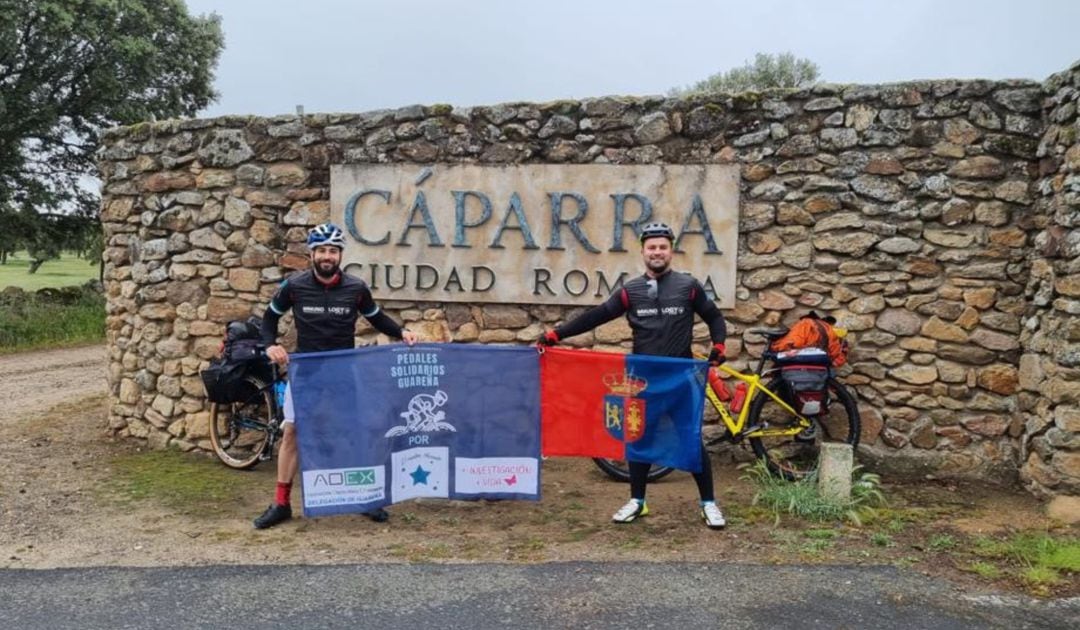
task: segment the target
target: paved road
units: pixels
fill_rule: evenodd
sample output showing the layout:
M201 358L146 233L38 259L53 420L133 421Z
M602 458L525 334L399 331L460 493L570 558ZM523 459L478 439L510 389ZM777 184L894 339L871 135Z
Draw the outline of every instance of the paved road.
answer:
M625 628L871 628L876 629L1076 628L1080 622L1080 599L1044 602L1023 598L963 594L947 583L891 568L749 566L725 564L570 563L531 565L380 565L267 567L109 568L36 571L0 570L0 627L14 629L239 628L408 628Z

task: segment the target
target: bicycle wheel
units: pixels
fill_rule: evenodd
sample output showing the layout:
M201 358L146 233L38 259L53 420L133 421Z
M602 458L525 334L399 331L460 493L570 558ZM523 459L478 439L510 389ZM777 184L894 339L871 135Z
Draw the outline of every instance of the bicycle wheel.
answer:
M210 414L210 439L214 452L225 465L238 469L250 469L258 463L270 440L271 400L272 390L260 381L252 377L244 379L252 386L240 402L212 404Z
M770 471L789 480L798 480L816 470L822 442L848 443L854 448L858 443L860 432L860 418L855 398L843 384L830 377L827 382L829 402L825 412L811 418L813 422L811 429L795 435L751 437L749 441L756 456L764 461ZM750 426L764 425L774 428L781 428L792 425L796 420L794 416L782 408L771 397L759 392L751 402L748 421ZM790 404L790 396L780 379L776 379L767 386Z
M629 471L627 464L624 460L620 460L600 458L592 458L595 465L614 480L624 482L630 482ZM647 481L652 482L660 479L675 471L673 467L652 465L647 476Z

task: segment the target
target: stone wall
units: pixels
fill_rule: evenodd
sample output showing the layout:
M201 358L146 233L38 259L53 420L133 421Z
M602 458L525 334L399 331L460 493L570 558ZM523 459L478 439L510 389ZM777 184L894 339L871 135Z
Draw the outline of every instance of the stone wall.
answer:
M1045 84L1048 97L1045 109L1046 128L1037 151L1040 159L1035 202L1031 211L1038 231L1033 236L1031 256L1032 260L1026 293L1033 307L1023 323L1019 405L1026 422L1021 447L1021 476L1026 485L1037 494L1080 494L1080 124L1077 113L1080 102L1080 63L1068 71L1051 77Z
M737 306L728 312L730 360L742 364L761 353L761 340L746 330L789 322L810 308L833 313L852 331L854 349L844 378L861 396L864 427L859 458L875 468L902 473L1014 480L1024 451L1029 470L1069 457L1043 421L1077 428L1055 387L1066 378L1020 379L1021 358L1059 373L1071 368L1031 325L1068 335L1061 317L1074 312L1076 249L1033 261L1031 254L1075 222L1064 208L1069 186L1047 171L1036 194L1037 150L1062 152L1059 176L1064 177L1077 144L1046 124L1066 126L1075 118L1075 94L1071 91L1043 118L1044 87L1036 82L937 81L875 86L820 86L801 91L683 99L609 98L541 104L520 103L462 109L440 105L356 114L168 121L117 129L107 134L101 157L110 356L111 428L121 433L187 449L207 448L207 413L197 372L217 351L224 321L261 311L280 278L305 264L304 231L328 216L329 165L339 163L736 163L742 171ZM576 312L553 306L389 303L386 310L431 340L530 343L544 327ZM601 348L628 347L629 329L619 320L572 342ZM1058 278L1040 307L1029 304L1025 291L1044 296L1047 272ZM362 324L357 337L367 343L378 336Z

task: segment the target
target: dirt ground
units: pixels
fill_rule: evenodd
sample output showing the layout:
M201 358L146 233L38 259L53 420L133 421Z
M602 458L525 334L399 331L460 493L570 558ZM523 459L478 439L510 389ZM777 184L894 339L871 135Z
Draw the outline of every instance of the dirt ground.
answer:
M1047 520L1040 503L1020 490L942 482L884 483L889 505L859 526L849 523L811 524L786 516L777 524L773 514L753 503L755 488L733 464L714 463L717 493L729 519L728 529L718 532L705 529L696 512L696 489L689 475L678 473L649 487L650 516L630 525L613 525L608 519L627 497L627 486L608 480L590 461L558 458L544 461L541 502L478 502L416 501L390 506L391 521L378 525L362 517L300 518L268 531L254 531L250 520L269 504L274 488L273 461L246 472L229 470L203 454L151 453L137 440L112 438L106 431L103 348L91 348L0 356L4 409L0 416L0 457L6 473L0 477L0 568L233 564L325 564L375 562L717 561L772 564L789 563L896 564L952 580L964 589L1030 591L1015 578L977 576L968 568L977 558L970 553L979 537L1001 537L1020 531L1050 531L1070 537L1080 533ZM1041 593L1056 596L1080 596L1076 575Z

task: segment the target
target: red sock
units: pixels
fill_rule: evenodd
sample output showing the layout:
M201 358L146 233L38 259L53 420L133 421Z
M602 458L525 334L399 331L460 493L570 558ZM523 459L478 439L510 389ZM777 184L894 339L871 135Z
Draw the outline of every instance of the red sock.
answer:
M275 500L275 504L280 505L290 505L290 498L292 483L290 482L277 482Z

